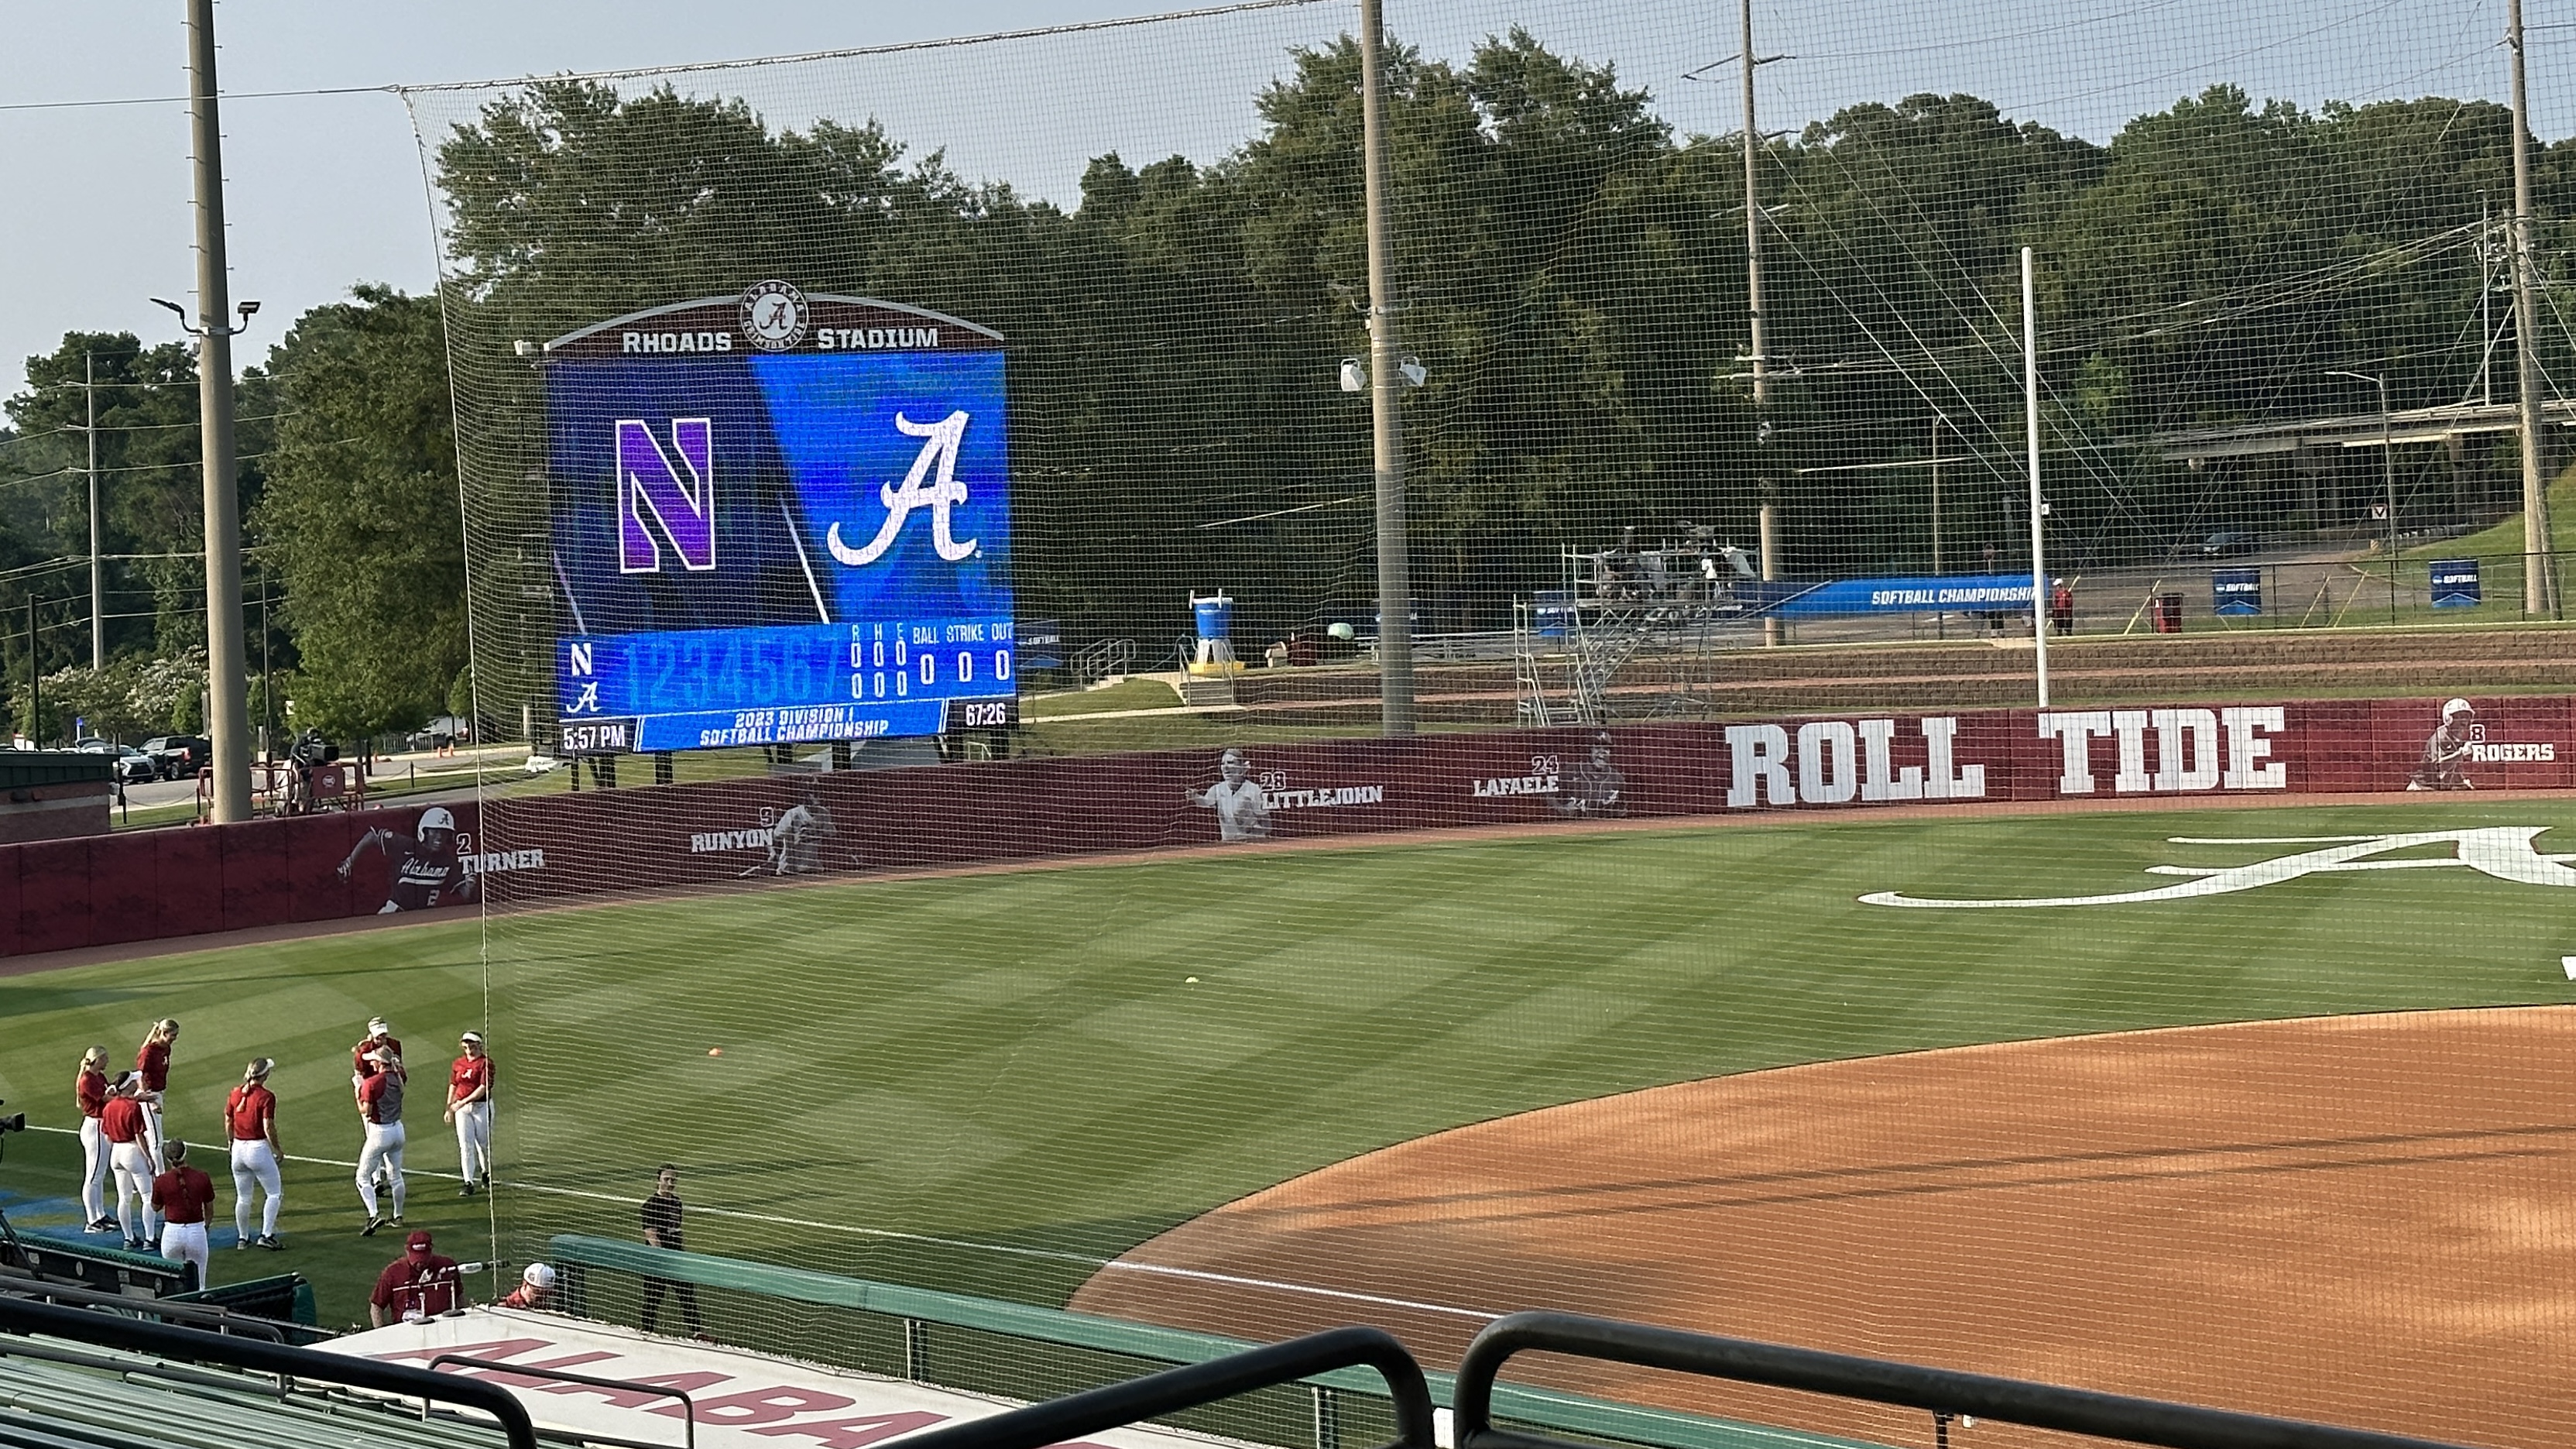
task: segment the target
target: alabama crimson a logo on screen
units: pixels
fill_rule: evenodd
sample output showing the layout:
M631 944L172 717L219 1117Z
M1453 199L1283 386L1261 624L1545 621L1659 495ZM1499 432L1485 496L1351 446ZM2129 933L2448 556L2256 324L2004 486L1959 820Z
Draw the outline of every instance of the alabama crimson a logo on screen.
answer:
M743 292L740 305L740 328L753 347L767 352L784 352L794 349L807 333L810 315L806 298L797 287L781 280L767 280L755 283Z

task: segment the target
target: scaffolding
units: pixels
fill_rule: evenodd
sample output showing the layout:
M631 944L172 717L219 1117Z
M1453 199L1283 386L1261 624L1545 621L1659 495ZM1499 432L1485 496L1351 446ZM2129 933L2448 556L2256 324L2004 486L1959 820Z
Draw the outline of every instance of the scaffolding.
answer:
M1684 523L1677 534L1651 546L1638 546L1636 528L1625 529L1619 546L1589 550L1560 548L1561 587L1514 601L1514 653L1518 719L1527 726L1602 725L1619 718L1699 718L1713 711L1710 692L1725 652L1762 644L1761 624L1796 587L1761 583L1743 549L1715 541L1713 529Z

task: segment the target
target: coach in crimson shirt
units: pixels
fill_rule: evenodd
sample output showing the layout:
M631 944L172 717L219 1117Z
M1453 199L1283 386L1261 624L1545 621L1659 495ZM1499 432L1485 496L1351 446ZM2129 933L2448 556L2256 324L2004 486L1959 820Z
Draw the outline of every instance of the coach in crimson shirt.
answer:
M370 1297L371 1324L380 1328L392 1321L416 1321L454 1311L459 1305L461 1281L457 1262L433 1251L433 1235L424 1229L410 1233L404 1256L385 1267Z

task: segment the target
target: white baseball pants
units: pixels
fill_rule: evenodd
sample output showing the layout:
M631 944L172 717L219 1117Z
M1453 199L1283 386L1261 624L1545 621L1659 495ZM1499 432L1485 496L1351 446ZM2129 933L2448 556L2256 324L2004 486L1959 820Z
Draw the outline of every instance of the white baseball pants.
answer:
M207 1226L202 1222L190 1223L164 1223L159 1240L159 1255L165 1258L194 1265L195 1273L194 1289L202 1289L207 1286L209 1259Z
M406 1137L403 1123L369 1124L355 1174L355 1183L370 1218L380 1216L376 1176L381 1171L389 1175L391 1216L402 1217L406 1195L406 1185L403 1173L403 1156Z
M455 1126L458 1140L462 1175L468 1183L488 1184L492 1174L491 1159L491 1102L484 1100L458 1106L455 1110Z
M231 1166L236 1195L236 1226L239 1239L246 1241L275 1234L282 1200L282 1176L273 1148L266 1139L246 1141L236 1140L231 1143ZM251 1225L254 1188L265 1194L259 1234L254 1234Z
M106 1201L106 1192L111 1170L106 1140L98 1118L84 1116L80 1130L84 1158L81 1197L84 1213L84 1227L109 1217Z
M110 1156L117 1197L115 1214L126 1240L157 1240L160 1227L159 1215L151 1203L152 1186L156 1175L151 1158L139 1141L113 1144ZM139 1232L130 1208L140 1212L141 1226Z

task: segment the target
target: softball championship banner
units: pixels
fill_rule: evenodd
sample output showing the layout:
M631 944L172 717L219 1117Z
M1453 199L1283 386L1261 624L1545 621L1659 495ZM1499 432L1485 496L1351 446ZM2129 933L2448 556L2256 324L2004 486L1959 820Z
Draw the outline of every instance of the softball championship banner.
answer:
M1502 732L791 775L288 819L0 847L0 951L14 954L331 918L818 874L846 874L1401 831L1571 821L2145 797L2304 796L2576 787L2576 696L2525 696L1853 715Z

